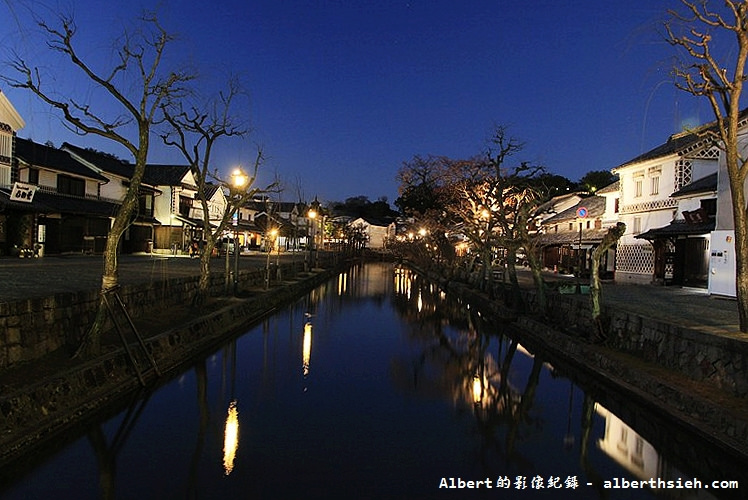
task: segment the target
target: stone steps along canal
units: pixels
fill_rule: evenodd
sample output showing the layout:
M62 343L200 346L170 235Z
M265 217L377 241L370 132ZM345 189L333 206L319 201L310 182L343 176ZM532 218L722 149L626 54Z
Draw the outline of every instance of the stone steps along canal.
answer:
M532 498L543 489L557 489L549 498L658 498L650 489L604 488L639 480L660 479L682 485L694 478L708 485L714 480L739 480L737 467L707 443L696 441L675 425L617 396L615 391L556 360L539 358L512 339L509 328L486 321L479 312L407 271L380 263L351 268L229 343L117 415L104 417L65 445L50 451L29 470L17 470L0 489L1 498L292 498L430 498L465 488L492 489L492 496ZM680 490L680 498L733 498L739 490Z

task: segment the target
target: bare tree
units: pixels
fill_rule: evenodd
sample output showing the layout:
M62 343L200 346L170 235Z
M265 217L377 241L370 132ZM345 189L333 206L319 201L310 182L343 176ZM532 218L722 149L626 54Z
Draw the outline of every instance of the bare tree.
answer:
M669 11L670 18L665 24L667 39L672 45L684 51L684 60L673 69L677 87L695 96L707 98L716 119L716 126L707 132L723 149L730 188L735 235L736 275L736 287L740 328L740 332L748 332L748 208L746 204L745 184L748 173L748 159L743 156L739 147L740 103L746 76L745 71L748 58L748 0L723 0L721 8L711 9L708 0L680 0L685 12ZM717 40L721 42L731 40L729 51L719 46Z
M271 187L261 190L255 186L258 171L264 159L262 149L258 148L257 154L248 172L244 172L240 187L227 178L221 177L215 169L211 170L212 165L211 158L215 144L220 138L243 137L249 133L249 129L232 115L232 104L241 91L236 79L231 78L226 92L220 92L214 101L204 106L185 106L183 102L173 103L163 109L165 119L169 126L160 136L166 145L176 147L187 161L197 186L197 195L202 211L202 227L205 238L205 244L201 257L199 290L194 300L195 305L204 305L209 295L211 256L217 242L228 226L233 214L248 201ZM226 209L222 215L217 226L213 225L208 197L211 191L211 182L216 182L228 193Z
M160 24L155 14L146 14L140 19L141 29L133 34L126 31L119 43L118 60L111 69L100 70L80 52L75 37L77 29L74 19L60 14L54 23L38 22L47 38L47 46L91 82L109 101L109 105L117 111L109 113L104 108L94 109L89 103L59 96L59 90L52 75L44 74L43 70L17 55L9 64L19 77L2 76L3 80L12 87L27 89L61 113L73 131L81 135L93 134L112 141L125 147L133 157L134 163L130 184L109 232L104 254L104 265L101 288L102 296L95 321L83 340L78 352L91 354L99 352L101 331L106 319L105 294L117 288L118 284L117 248L122 235L130 224L131 217L138 205L140 185L144 174L149 147L151 126L158 121L161 107L164 103L181 98L186 94L185 85L193 76L181 70L165 70L161 68L166 48L174 39Z
M528 230L533 211L541 201L541 195L532 185L537 176L546 172L543 167L523 162L513 168L507 165L510 158L522 150L524 146L518 140L510 136L505 126L495 126L485 155L492 172L492 183L491 197L495 200L494 207L496 223L500 229L499 240L506 253L505 258L507 272L514 299L518 307L523 305L516 270L517 254L519 249L525 248L533 273L534 282L538 291L541 313L545 314L545 290L540 271L539 260L530 255L532 247Z

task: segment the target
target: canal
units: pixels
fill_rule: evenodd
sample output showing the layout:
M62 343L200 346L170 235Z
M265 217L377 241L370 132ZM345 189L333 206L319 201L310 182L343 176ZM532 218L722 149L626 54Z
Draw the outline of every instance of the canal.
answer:
M479 312L405 270L389 264L370 264L348 270L254 327L150 393L141 395L116 414L104 416L77 436L39 456L28 470L20 470L10 484L1 485L0 498L115 498L119 499L220 498L572 498L640 499L647 498L743 498L736 489L715 490L712 481L744 480L745 466L662 416L620 396L616 390L559 360L546 359L526 349L509 327L486 320ZM662 480L660 490L620 488L650 478ZM710 489L686 489L690 481L699 482Z

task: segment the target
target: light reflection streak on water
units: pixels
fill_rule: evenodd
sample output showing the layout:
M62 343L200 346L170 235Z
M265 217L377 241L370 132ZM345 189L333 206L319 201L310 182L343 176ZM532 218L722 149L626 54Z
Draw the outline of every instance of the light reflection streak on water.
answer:
M307 322L304 326L303 345L302 353L303 369L303 374L305 378L309 373L312 339L312 331L313 327L311 323Z
M236 452L238 448L239 430L238 411L236 405L236 401L231 401L228 409L224 432L223 464L226 477L231 473L234 467L234 463Z

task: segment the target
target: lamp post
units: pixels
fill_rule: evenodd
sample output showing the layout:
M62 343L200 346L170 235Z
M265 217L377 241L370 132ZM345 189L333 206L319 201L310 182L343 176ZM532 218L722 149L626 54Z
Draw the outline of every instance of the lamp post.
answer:
M238 293L238 278L239 256L239 245L238 239L239 233L238 228L239 208L239 202L241 199L241 190L245 189L246 184L247 186L248 177L240 168L236 168L231 175L231 183L235 190L234 194L234 198L236 201L233 217L234 233L234 265L233 290L235 297ZM227 260L228 258L228 243L227 245Z
M266 264L265 281L265 289L269 289L270 273L270 258L278 230L274 228L267 233L266 232L266 236L270 236L271 245L267 250Z
M320 205L318 201L316 195L314 201L310 204L310 208L307 215L311 222L311 238L309 242L309 261L310 269L316 267L316 219L319 213ZM311 259L314 255L314 261Z

